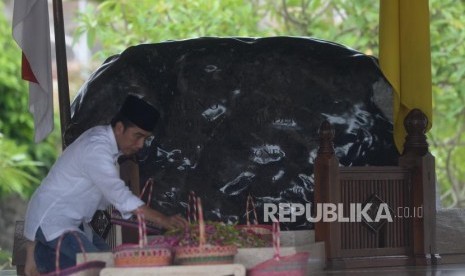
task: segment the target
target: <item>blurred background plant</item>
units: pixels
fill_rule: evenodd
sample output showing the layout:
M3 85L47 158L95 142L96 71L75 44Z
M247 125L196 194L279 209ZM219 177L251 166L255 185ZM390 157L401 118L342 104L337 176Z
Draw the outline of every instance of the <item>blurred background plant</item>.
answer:
M3 251L1 247L0 249L0 270L2 270L10 266L11 266L11 253L10 255L7 251Z
M39 183L39 179L37 178L39 167L43 164L39 162L31 160L31 158L27 153L27 147L24 145L18 145L11 139L5 139L3 135L0 132L0 167L2 172L0 175L0 183L4 183L0 187L0 197L13 193L16 193L21 196L25 197L33 187Z

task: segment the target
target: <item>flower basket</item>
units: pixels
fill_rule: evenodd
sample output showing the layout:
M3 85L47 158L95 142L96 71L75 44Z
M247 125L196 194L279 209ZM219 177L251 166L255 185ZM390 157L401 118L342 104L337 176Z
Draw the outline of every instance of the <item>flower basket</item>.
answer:
M65 276L69 275L92 276L98 276L100 272L107 264L103 261L87 261L87 256L81 240L76 232L70 231L61 235L58 241L56 249L55 271L45 274L40 274L43 276ZM60 250L63 238L68 232L74 235L78 242L80 247L83 254L84 262L68 268L64 269L60 269L59 265L60 255Z
M139 235L139 244L124 244L116 247L113 252L114 261L115 267L135 267L158 266L166 266L172 264L172 252L170 248L166 247L148 245L147 240L147 235L145 225L145 219L141 211L137 212Z
M124 219L119 211L114 208L111 213L111 220L110 218L111 223L125 227L134 228L138 228L138 221L135 215L132 216L128 219ZM139 196L142 200L143 195L149 186L148 197L146 204L149 205L151 201L152 192L153 188L153 179L149 178L146 182ZM151 221L146 221L146 228L148 234L158 234L162 232L160 228Z
M199 227L199 246L179 246L175 248L175 258L174 263L178 265L194 265L217 264L230 264L234 262L234 257L237 253L237 246L233 245L212 245L206 243L205 226L202 207L200 198L196 198L196 203L198 215Z
M272 229L273 243L273 247L275 251L275 255L272 259L262 262L248 270L247 276L306 276L308 272L308 264L309 252L304 252L298 253L287 256L280 256L280 235L279 222L273 222Z
M251 195L248 195L246 205L246 225L238 225L237 227L243 231L257 235L261 237L266 242L270 245L272 244L272 225L260 224L259 225L258 220L255 206L254 201ZM251 223L249 214L252 212L254 216L253 223Z
M234 245L238 248L246 248L267 247L271 247L271 241L266 241L261 234L257 234L254 232L248 231L233 224L228 224L218 221L204 221L205 232L205 243L211 245L219 245L221 246ZM200 234L197 216L197 206L195 193L192 190L189 195L187 210L187 217L190 224L187 229L177 229L166 231L163 236L157 236L150 241L150 244L170 247L193 246L198 247L199 243L199 234Z

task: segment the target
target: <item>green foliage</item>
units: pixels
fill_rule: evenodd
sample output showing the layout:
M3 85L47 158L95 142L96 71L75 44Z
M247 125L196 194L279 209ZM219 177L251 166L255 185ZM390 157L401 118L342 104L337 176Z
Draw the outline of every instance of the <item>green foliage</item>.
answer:
M445 206L465 208L465 165L465 90L465 68L462 63L465 55L465 23L461 19L465 11L465 2L450 0L431 0L431 24L430 28L434 107L433 128L429 135L432 152L436 158L436 172L441 188L442 201Z
M2 250L2 248L0 248L0 271L4 269L5 268L9 268L13 265L11 265L12 259L11 253L7 251Z
M255 36L266 35L266 31L259 31L258 24L261 17L254 13L255 1L245 0L224 0L220 1L202 0L181 0L175 1L165 0L155 1L108 0L100 1L98 5L88 5L87 11L78 14L79 25L76 31L77 37L86 33L89 47L102 46L102 50L98 52L99 58L103 59L113 54L118 53L132 45L143 43L154 43L163 41L208 36Z
M1 13L0 18L0 33L3 34L0 38L0 45L3 51L0 57L0 81L0 128L1 132L10 137L26 137L31 134L33 126L33 122L28 111L28 106L27 87L25 82L20 79L20 69L18 61L21 61L21 51L15 45L11 35L11 26L7 21L5 17ZM3 11L3 4L0 2L0 7ZM26 97L22 96L26 93Z
M270 18L281 27L277 29L277 33L281 35L286 35L307 36L330 41L345 45L367 54L373 54L378 48L378 21L379 1L367 0L350 1L344 0L285 0L281 1L265 0L263 8L271 12Z
M24 197L29 194L29 192L33 186L33 184L38 184L40 180L33 176L36 175L38 171L38 167L41 163L33 161L30 158L26 153L26 145L18 146L11 140L6 139L0 135L0 171L2 172L0 175L0 197L8 194L15 193Z

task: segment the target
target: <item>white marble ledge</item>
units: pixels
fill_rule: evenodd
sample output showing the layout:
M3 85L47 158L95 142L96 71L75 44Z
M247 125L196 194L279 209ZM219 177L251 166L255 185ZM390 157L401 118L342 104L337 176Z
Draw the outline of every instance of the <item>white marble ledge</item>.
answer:
M206 265L184 266L174 266L152 267L145 267L123 268L109 267L105 268L100 272L100 276L130 276L134 275L141 276L216 276L223 275L246 276L246 270L244 266L240 264L226 264L224 265Z

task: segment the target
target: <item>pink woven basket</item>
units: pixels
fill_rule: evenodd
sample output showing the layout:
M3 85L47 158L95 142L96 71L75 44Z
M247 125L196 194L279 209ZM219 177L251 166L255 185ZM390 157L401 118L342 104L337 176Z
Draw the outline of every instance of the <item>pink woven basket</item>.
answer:
M58 241L56 249L56 256L55 263L56 271L45 274L40 274L43 276L64 276L70 275L93 276L98 276L100 272L107 264L103 261L87 261L87 256L83 245L81 240L76 232L70 231L61 235ZM59 265L60 255L60 250L63 238L67 233L72 233L77 240L79 244L81 251L83 254L84 262L68 268L64 269L60 269Z
M124 219L121 214L118 210L114 209L111 213L111 220L110 218L111 223L125 227L132 228L138 228L138 221L135 215L132 216L128 219ZM152 195L153 187L154 183L152 178L149 178L146 182L139 196L142 199L148 187L149 188L148 193L148 197L146 203L148 205L150 204ZM146 229L148 234L159 234L162 232L160 228L151 221L146 221Z
M223 246L206 244L205 229L205 224L203 216L203 212L201 203L201 199L197 197L195 200L198 214L199 228L199 246L181 246L175 248L175 258L174 263L178 265L193 265L216 264L229 264L234 262L234 257L237 253L237 246L233 245L229 245Z
M139 244L124 244L116 247L113 252L114 261L115 267L135 267L158 266L166 266L171 264L173 257L171 249L169 247L153 246L147 244L147 235L145 225L145 220L142 212L137 212L137 216L139 224Z
M309 252L302 252L287 256L280 256L280 235L279 222L273 222L273 245L275 252L274 257L271 259L261 263L252 268L247 271L247 276L304 276L308 275L308 264Z
M251 195L248 195L246 205L246 225L240 225L236 226L243 231L257 235L267 242L271 245L272 243L272 225L260 224L258 223L258 219L254 201ZM252 212L254 216L253 223L251 223L249 213Z

